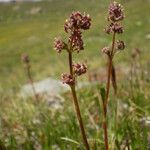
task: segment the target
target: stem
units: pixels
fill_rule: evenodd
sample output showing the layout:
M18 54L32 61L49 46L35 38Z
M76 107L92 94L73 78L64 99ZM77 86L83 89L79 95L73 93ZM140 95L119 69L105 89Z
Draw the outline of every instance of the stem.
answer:
M87 138L84 127L82 119L80 110L77 97L75 88L75 84L71 86L70 85L71 89L73 98L73 101L76 113L80 127L80 129L81 131L84 144L85 144L86 150L90 150L89 144L88 143ZM73 53L69 52L69 62L70 74L73 76L72 60L72 54Z
M108 69L107 78L106 91L106 95L105 100L103 104L103 111L104 119L103 124L104 134L105 146L105 150L109 150L108 141L107 121L107 107L109 95L110 89L111 74L112 68L112 62L114 53L115 43L115 31L113 34L112 45L112 47L110 56L108 56Z
M72 62L72 54L73 53L69 52L69 63L70 73L73 77L73 73Z
M77 116L79 122L80 128L82 134L83 140L87 150L90 150L86 135L83 123L81 115L79 106L76 94L75 86L72 86L71 88L74 102L74 104Z
M31 85L36 102L37 100L38 102L38 96L37 96L35 88L33 84L33 81L30 70L30 66L28 64L27 69L27 75L29 79L29 81Z

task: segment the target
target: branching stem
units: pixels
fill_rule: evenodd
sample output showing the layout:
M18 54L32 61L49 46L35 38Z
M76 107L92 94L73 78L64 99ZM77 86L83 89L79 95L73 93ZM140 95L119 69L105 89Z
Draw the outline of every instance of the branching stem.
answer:
M110 55L108 57L108 68L107 77L106 92L105 100L103 104L103 115L104 119L103 122L104 136L105 146L105 150L109 150L108 137L108 133L107 129L108 131L107 122L107 111L108 101L110 89L110 85L111 77L112 68L113 58L115 46L115 35L116 35L114 31L113 36L112 43L112 47Z

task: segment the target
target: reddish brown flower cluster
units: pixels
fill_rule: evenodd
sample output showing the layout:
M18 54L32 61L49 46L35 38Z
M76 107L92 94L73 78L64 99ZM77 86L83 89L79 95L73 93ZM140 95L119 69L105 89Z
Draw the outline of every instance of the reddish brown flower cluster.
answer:
M84 49L84 44L82 38L82 30L88 30L90 28L91 24L91 19L89 15L85 15L85 14L83 15L79 12L73 12L69 18L70 19L67 19L65 23L64 28L66 32L66 33L70 33L69 40L68 39L68 44L72 46L72 51L76 51L79 52L79 51Z
M114 3L111 3L108 9L108 20L109 24L106 26L105 31L108 34L112 33L113 34L119 34L123 33L123 25L122 27L120 20L121 22L124 18L124 15L122 6L116 2L112 2ZM111 52L111 53L113 56L116 51L117 50L123 50L125 47L125 45L123 41L119 40L115 43L115 48L117 48L112 51L114 52ZM110 47L104 47L102 50L102 52L108 55L110 55Z
M60 39L62 38L56 38L54 42L54 49L59 53L64 49L68 50L68 47L72 46L71 47L71 51L75 51L79 52L79 51L84 49L84 44L82 38L82 30L88 30L90 28L91 24L91 19L89 15L83 14L83 15L79 12L73 12L70 16L66 21L64 26L65 32L70 34L68 42L68 45L64 42Z
M61 38L55 38L54 43L54 49L59 53L61 53L62 50L67 48L67 47L66 43L63 42Z
M108 20L110 20L114 22L123 20L124 17L123 10L122 6L116 2L114 2L110 4L108 14Z
M27 54L22 54L21 59L24 63L29 63L30 62L29 57Z
M82 63L83 64L75 63L77 64L73 64L73 67L75 75L79 76L86 73L87 69L87 66L86 65Z
M79 30L81 29L86 30L90 28L91 24L91 19L89 15L85 15L85 14L83 15L79 12L74 12L70 15L69 19L67 19L64 26L65 30L68 34L68 32L73 32L75 30Z
M75 81L73 77L69 74L65 73L66 74L62 74L61 76L63 83L70 85L76 84L75 83Z
M109 57L110 55L110 47L104 47L103 49L102 47L102 52L108 55Z
M120 34L118 33L123 33L123 28L121 24L118 22L121 21L124 19L123 9L121 5L116 2L112 2L114 3L111 3L108 9L108 21L111 23L105 28L105 32L109 34L111 33L115 33L113 32Z
M67 50L68 53L72 55L73 52L75 51L79 52L84 49L84 44L82 38L82 32L89 29L91 25L91 20L90 16L85 14L84 12L83 16L80 12L76 11L78 12L73 12L70 16L66 21L64 25L64 28L65 32L69 34L69 36L67 44L60 39L62 38L55 38L54 44L54 48L59 54L63 49ZM75 82L75 77L80 75L86 73L86 69L87 69L86 65L82 64L73 64L75 65L71 65L74 72L73 71L73 75L67 74L63 74L62 77L63 83L65 83L69 85L73 85Z
M82 34L80 30L74 30L76 31L72 32L69 38L69 43L71 43L73 50L79 52L79 51L84 49L84 44L82 39L82 35L80 34Z
M116 49L119 50L124 50L125 49L125 45L123 41L119 40L117 41L116 42Z
M122 33L123 33L123 28L121 24L117 23L113 23L109 24L105 29L105 32L109 34L111 33L115 33L114 32L119 34Z

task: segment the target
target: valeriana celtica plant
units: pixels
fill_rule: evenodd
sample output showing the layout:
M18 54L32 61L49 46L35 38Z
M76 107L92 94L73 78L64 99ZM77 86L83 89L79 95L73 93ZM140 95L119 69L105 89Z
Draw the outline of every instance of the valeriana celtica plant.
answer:
M102 50L103 53L105 53L108 59L108 71L107 75L106 92L103 101L103 123L104 135L105 149L108 150L109 148L108 138L107 123L107 114L108 102L110 90L110 86L111 78L113 78L114 69L113 64L113 59L116 53L123 50L125 47L125 45L123 41L121 40L116 40L116 35L118 34L122 34L123 32L123 27L121 24L121 22L124 18L123 8L120 4L116 2L112 2L109 6L108 11L108 24L106 28L105 27L105 32L112 35L112 42L111 46L104 47ZM112 81L116 80L117 79L112 79ZM115 88L115 92L116 94L116 90Z
M76 90L76 85L77 77L85 73L86 73L87 67L84 63L73 63L73 53L75 52L79 53L80 52L84 49L84 44L82 38L82 32L89 29L91 25L91 20L90 16L85 14L84 12L83 16L80 12L73 12L70 16L66 21L64 25L64 28L65 32L69 35L68 40L67 42L61 41L63 40L59 37L60 38L55 38L54 45L55 50L59 53L63 52L61 51L65 51L68 53L68 57L69 73L65 73L61 75L63 83L67 84L70 86L73 98L73 101L76 112L77 118L79 122L81 132L84 144L87 150L91 149L90 148L88 143L87 138L84 127L81 115L77 97Z
M21 59L24 65L25 72L27 73L27 76L29 80L29 82L31 85L35 100L38 101L38 96L35 89L33 82L33 79L31 73L31 69L30 71L31 68L29 56L26 54L22 54Z

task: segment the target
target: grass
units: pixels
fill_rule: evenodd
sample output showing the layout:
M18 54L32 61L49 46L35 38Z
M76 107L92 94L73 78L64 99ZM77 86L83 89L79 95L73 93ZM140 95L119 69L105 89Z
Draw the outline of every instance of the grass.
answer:
M35 81L42 79L49 76L56 78L60 78L61 70L67 71L66 62L67 55L63 54L58 56L53 49L53 38L59 35L65 36L63 29L63 25L65 20L72 11L76 10L88 12L92 18L92 28L84 35L85 43L85 52L79 55L75 54L76 59L84 58L87 59L91 70L103 68L106 62L99 50L106 45L110 40L103 31L106 23L105 18L109 1L95 0L88 1L84 0L71 0L67 1L63 0L54 0L50 1L45 1L34 3L18 3L0 4L0 91L0 116L1 120L0 127L0 139L8 149L20 149L31 150L41 146L44 150L60 148L62 150L79 148L84 149L82 144L78 126L73 111L70 93L66 93L62 96L65 100L61 109L55 111L47 105L47 101L42 97L39 104L35 105L31 99L25 100L18 96L18 91L23 84L27 82L20 58L22 52L26 52L30 55L32 63L32 70ZM127 69L130 64L131 57L130 56L133 48L137 47L141 48L142 52L141 56L142 70L148 74L144 76L144 79L136 75L134 85L134 97L132 97L129 76L126 76L124 80L120 81L118 87L119 91L118 98L119 102L127 105L127 109L123 107L120 111L119 123L119 127L117 131L119 146L124 146L123 140L125 142L129 139L132 149L146 150L149 144L147 139L149 132L147 127L139 121L142 117L150 116L150 107L149 102L150 96L149 92L150 86L148 63L149 63L149 34L150 36L149 28L150 24L149 15L150 6L148 0L135 0L129 1L119 0L124 5L126 17L124 24L125 28L125 32L122 38L126 43L126 48L124 52L119 54L115 62ZM104 149L102 129L102 109L97 96L97 91L101 85L96 85L80 90L78 94L80 101L82 114L86 127L90 144L94 147L100 147L100 149ZM113 144L114 122L114 114L110 112L109 131L109 136ZM40 7L42 11L34 15L30 15L31 9ZM109 111L112 112L114 108L113 103L114 99L110 97Z

